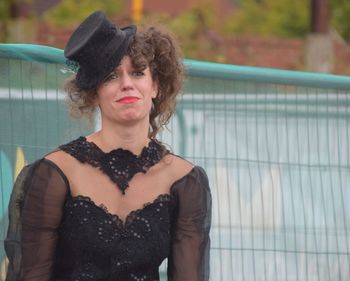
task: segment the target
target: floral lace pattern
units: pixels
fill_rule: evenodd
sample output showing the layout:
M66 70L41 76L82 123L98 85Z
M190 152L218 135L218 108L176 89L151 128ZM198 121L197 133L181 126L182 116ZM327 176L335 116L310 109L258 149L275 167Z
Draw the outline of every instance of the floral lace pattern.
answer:
M130 212L124 222L118 215L112 214L102 205L96 205L90 197L82 196L68 197L65 207L65 217L61 229L62 238L69 244L75 256L79 258L79 266L73 274L75 280L118 280L122 281L143 280L159 280L158 267L162 260L169 255L170 243L170 215L173 209L171 194L160 194L154 201L145 204L142 208ZM108 279L103 270L103 264L110 266L110 273L113 279Z
M71 196L71 200L76 201L82 201L86 202L94 208L99 208L103 210L109 218L121 228L125 228L133 222L138 215L144 211L144 209L152 207L154 205L159 205L159 207L162 207L164 203L170 201L171 199L171 195L166 193L157 196L153 201L149 202L143 204L143 207L135 210L133 210L126 216L125 220L121 219L119 215L110 213L107 207L103 204L96 204L89 196L79 195L72 197ZM77 204L79 203L75 203L75 207Z
M111 179L112 182L116 183L118 187L122 192L124 194L129 185L129 181L133 178L134 175L140 172L145 173L153 166L159 162L164 155L168 153L161 144L154 140L150 141L147 147L144 147L140 155L138 156L127 150L121 148L115 149L107 153L103 152L96 144L87 141L85 137L80 137L77 139L62 146L58 147L72 156L82 163L86 163L94 167L98 168Z

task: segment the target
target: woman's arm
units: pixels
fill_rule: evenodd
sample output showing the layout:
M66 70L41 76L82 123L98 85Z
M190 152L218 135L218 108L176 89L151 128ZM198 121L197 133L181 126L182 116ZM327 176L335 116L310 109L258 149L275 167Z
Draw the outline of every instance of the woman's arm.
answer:
M16 180L12 193L9 206L9 226L5 243L5 249L9 262L6 281L15 281L19 280L23 281L30 280L50 281L54 262L54 257L58 236L57 229L61 222L63 207L68 190L68 183L62 172L50 161L43 159L23 168Z
M209 280L209 258L210 242L209 233L211 221L211 196L207 177L204 170L199 167L194 167L190 173L173 185L172 192L177 199L178 204L177 208L175 221L172 232L172 245L171 254L168 260L168 281L205 281Z

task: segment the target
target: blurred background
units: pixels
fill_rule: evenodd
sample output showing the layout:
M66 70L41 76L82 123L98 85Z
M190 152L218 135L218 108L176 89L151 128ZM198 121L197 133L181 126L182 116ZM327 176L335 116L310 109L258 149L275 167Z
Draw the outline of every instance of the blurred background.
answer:
M160 135L160 139L171 146L175 153L206 169L210 182L213 201L210 272L211 281L350 281L350 204L350 100L350 77L329 75L323 73L350 75L350 0L101 0L0 0L0 42L13 43L29 43L63 48L70 34L85 17L95 10L102 10L119 26L135 23L140 25L163 24L175 33L181 43L186 59L187 76L183 95L179 97L177 110L168 127ZM60 50L38 46L17 46L2 44L0 48L0 147L0 242L5 238L8 224L7 208L14 180L23 166L41 157L58 145L96 130L100 127L98 115L93 125L69 119L62 84L71 74L65 66L65 61ZM6 262L4 248L0 245L0 280L5 280ZM314 73L283 71L279 69L324 72ZM166 264L161 269L162 280L166 280ZM205 61L233 64L213 64Z
M93 11L102 9L118 25L122 26L130 23L143 24L159 23L167 26L176 34L182 45L186 58L198 60L243 65L268 67L282 69L314 71L345 75L350 75L350 1L346 0L189 0L133 0L127 1L115 0L0 0L0 42L23 43L32 43L63 48L69 35L79 22Z

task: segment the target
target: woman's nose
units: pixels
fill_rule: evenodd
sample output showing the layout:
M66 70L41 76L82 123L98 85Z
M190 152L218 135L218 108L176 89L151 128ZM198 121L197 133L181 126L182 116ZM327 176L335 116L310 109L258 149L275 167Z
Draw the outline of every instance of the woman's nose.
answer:
M120 77L121 89L124 90L128 90L134 87L133 86L132 80L129 74L125 74Z

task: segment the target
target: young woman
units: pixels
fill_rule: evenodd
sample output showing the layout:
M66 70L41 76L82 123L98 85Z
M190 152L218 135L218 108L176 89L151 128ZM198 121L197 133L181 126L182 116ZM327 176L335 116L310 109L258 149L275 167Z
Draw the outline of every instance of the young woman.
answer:
M5 246L9 261L7 280L114 281L159 280L158 267L168 257L168 280L185 281L203 281L209 279L209 234L211 214L211 197L205 170L173 154L156 138L157 133L168 121L175 109L175 100L182 84L182 67L176 42L169 34L153 27L137 32L134 25L121 29L110 23L102 12L95 12L82 22L70 38L65 49L65 55L78 69L77 74L66 84L71 103L72 109L84 115L91 115L99 107L102 123L101 130L85 137L81 137L61 146L41 159L25 167L16 180L9 207L10 223Z

